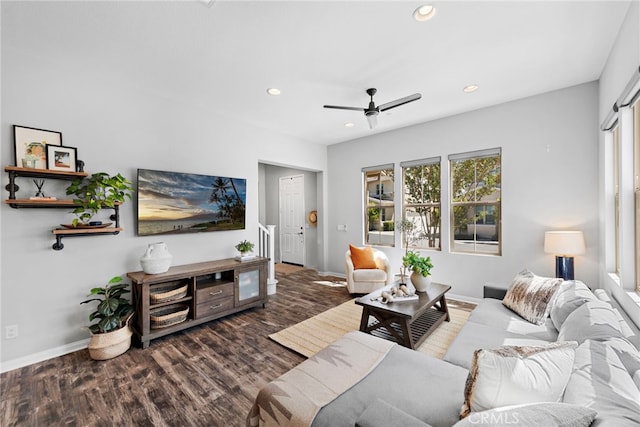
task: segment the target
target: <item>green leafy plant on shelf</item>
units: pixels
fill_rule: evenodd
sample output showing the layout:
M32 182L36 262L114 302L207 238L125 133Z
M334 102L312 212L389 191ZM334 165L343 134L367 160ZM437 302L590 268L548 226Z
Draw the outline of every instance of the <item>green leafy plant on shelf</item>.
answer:
M113 176L103 172L99 172L86 177L74 179L66 190L66 194L75 196L74 203L76 207L73 212L76 216L71 223L76 227L81 223L88 223L102 208L114 208L116 204L123 203L126 198L131 199L133 188L130 181L128 180L119 173Z
M238 243L235 247L240 253L244 254L252 251L255 245L247 240L243 240Z
M96 296L79 303L83 304L95 301L99 302L94 312L90 314L89 319L91 322L97 320L98 322L89 326L89 330L94 334L98 334L110 332L124 327L133 313L133 307L128 299L122 297L129 292L129 283L120 283L123 279L119 276L115 276L103 287L98 287L91 289L89 296Z

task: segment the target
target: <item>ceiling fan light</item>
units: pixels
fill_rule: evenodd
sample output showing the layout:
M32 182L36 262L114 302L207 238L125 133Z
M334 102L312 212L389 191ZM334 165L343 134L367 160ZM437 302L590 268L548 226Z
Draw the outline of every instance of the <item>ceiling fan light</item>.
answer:
M430 19L435 15L436 11L435 7L431 5L421 5L414 11L413 16L416 21L422 22L426 21Z
M367 114L366 116L369 126L370 129L375 129L377 125L377 114Z

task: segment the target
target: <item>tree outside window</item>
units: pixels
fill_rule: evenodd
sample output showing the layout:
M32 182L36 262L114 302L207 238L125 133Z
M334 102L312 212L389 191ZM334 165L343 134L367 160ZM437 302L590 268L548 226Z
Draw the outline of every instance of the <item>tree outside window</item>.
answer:
M440 157L425 160L402 163L403 171L403 219L412 222L414 235L410 246L414 248L441 249L441 172Z
M463 252L501 255L501 225L500 221L501 207L501 153L499 148L472 153L467 153L449 156L451 176L451 215L452 219L451 248L452 252Z

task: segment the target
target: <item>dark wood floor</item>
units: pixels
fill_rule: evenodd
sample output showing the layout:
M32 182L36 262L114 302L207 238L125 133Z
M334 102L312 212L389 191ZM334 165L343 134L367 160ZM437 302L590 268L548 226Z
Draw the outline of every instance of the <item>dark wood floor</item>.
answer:
M327 276L317 277L311 269L297 273L276 276L279 280L277 294L271 297L266 309L257 308L153 341L148 349L133 348L123 355L109 361L97 362L90 359L86 350L77 352L2 374L0 378L1 426L242 426L259 388L303 361L303 357L270 340L268 335L335 306L352 298L344 287L330 287L311 283L314 279L327 280Z

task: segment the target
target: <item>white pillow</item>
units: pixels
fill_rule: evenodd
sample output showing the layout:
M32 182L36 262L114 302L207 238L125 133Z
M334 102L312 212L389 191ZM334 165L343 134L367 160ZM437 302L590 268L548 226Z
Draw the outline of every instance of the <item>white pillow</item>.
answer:
M584 303L597 300L596 296L583 282L575 280L569 280L562 283L557 292L550 311L550 317L556 329L559 330L566 319L570 314Z
M608 303L597 300L585 303L573 311L566 319L559 330L558 341L575 341L581 343L588 339L593 339L602 341L612 337L623 337L620 325L620 321L611 307Z
M465 388L465 401L461 409L461 417L466 417L472 412L483 411L503 406L539 402L559 402L562 396L572 370L577 342L555 342L544 346L503 346L493 350L481 349L475 351Z
M512 284L508 290L503 300L504 305L528 321L537 325L543 325L548 316L554 296L563 280L559 278L550 278L538 276L528 270L524 270L514 277Z

